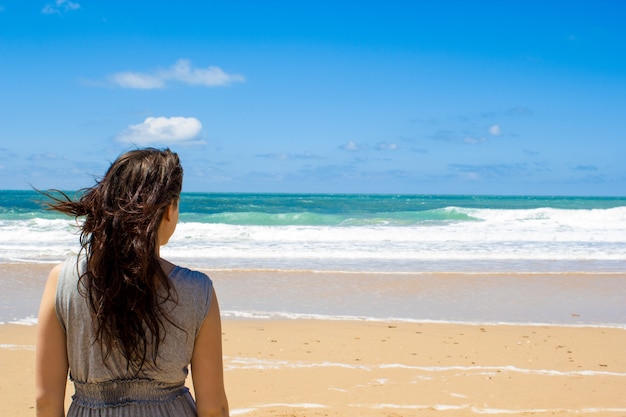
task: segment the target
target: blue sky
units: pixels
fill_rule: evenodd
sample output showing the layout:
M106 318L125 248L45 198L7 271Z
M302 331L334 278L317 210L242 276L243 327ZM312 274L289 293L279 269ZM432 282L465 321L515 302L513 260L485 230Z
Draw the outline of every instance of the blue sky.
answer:
M626 195L626 1L321 1L138 1L0 0L0 189L55 188L74 189L92 185L119 153L137 146L169 147L179 153L185 168L185 191L334 193Z

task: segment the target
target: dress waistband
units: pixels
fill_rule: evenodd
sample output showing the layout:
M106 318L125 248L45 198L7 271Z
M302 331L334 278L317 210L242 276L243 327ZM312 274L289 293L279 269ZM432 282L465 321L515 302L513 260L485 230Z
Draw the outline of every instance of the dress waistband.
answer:
M87 383L74 381L75 391L75 395L71 398L79 405L91 408L114 407L134 403L162 403L172 401L179 397L188 393L189 389L183 385L179 384L172 385L145 379L131 379L129 380L118 380L95 383Z

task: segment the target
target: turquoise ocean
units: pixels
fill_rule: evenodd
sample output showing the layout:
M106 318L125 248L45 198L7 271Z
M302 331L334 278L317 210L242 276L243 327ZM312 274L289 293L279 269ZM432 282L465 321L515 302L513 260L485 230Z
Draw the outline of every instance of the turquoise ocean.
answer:
M395 195L183 193L180 205L180 220L175 234L161 254L175 263L207 271L220 282L228 302L226 311L235 316L258 313L345 315L418 319L438 319L438 313L429 314L413 305L429 301L417 287L436 293L444 303L490 286L484 280L501 283L513 276L524 276L523 286L517 278L513 293L535 282L528 294L544 291L560 293L560 284L572 276L581 281L577 286L593 285L574 296L594 300L605 305L590 322L626 323L626 310L622 303L611 304L613 298L626 296L626 197L497 196L447 195ZM54 264L78 250L78 234L75 220L46 210L41 206L42 197L34 191L0 191L0 264ZM363 285L372 296L363 303L379 303L385 311L377 313L357 306L341 309L339 305L350 305L340 295L359 287ZM325 288L336 286L326 301L286 302L300 289L321 284L326 279ZM450 320L498 320L500 316L460 310L443 317ZM445 288L433 290L433 281L441 282L456 274L463 275L463 284L448 291L455 294L446 299ZM251 299L265 290L275 305L265 305ZM246 282L218 278L233 273L244 273ZM556 321L539 317L525 317L522 321ZM506 321L515 321L515 311L501 317ZM401 298L403 285L414 298ZM607 283L608 287L592 292L598 282ZM471 302L485 302L484 296ZM506 296L500 303L508 303Z
M626 197L573 197L390 195L225 194L184 193L180 205L180 221L176 233L164 251L164 255L192 266L212 269L362 271L381 272L490 272L494 271L583 272L626 272ZM0 262L57 262L77 249L77 229L74 220L45 210L41 205L41 196L32 191L0 191Z

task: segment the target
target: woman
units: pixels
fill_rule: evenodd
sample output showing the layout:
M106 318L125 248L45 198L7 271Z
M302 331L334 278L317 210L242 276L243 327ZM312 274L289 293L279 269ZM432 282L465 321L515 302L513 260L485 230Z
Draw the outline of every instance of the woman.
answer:
M225 416L229 414L223 379L220 313L212 282L205 274L176 266L161 258L159 248L168 242L176 227L183 172L177 155L169 150L143 149L124 153L111 165L104 178L83 193L78 201L73 201L62 192L58 198L46 193L52 200L50 208L82 219L80 254L55 267L49 275L41 302L37 333L36 370L36 407L38 416L65 416L64 401L68 369L76 390L67 416L177 416ZM190 363L196 402L184 385Z

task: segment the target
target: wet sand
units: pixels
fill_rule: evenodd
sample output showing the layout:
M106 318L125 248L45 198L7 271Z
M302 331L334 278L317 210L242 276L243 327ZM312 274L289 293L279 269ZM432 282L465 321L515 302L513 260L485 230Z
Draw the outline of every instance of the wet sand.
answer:
M626 309L622 306L626 297L626 273L539 273L497 272L474 273L374 273L291 271L256 271L204 270L213 279L224 317L289 318L338 318L353 317L424 322L501 323L568 325L605 325L610 324L626 327ZM0 264L0 323L23 322L34 323L43 286L52 264Z
M350 321L298 320L224 320L223 327L226 384L232 414L256 417L283 416L468 416L491 414L512 416L533 415L557 415L626 416L626 398L623 394L626 383L626 330L617 328L536 326L478 325ZM4 373L0 381L0 400L4 406L3 415L21 417L34 415L33 374L35 326L0 325L0 366ZM68 386L68 398L73 389Z
M425 322L499 323L575 325L582 324L600 325L607 324L626 326L626 273L540 273L498 272L472 273L445 272L431 273L316 272L298 271L206 271L214 280L223 312L235 315L240 312L268 312L270 317L296 318L355 317Z

